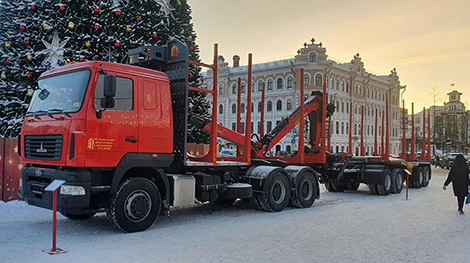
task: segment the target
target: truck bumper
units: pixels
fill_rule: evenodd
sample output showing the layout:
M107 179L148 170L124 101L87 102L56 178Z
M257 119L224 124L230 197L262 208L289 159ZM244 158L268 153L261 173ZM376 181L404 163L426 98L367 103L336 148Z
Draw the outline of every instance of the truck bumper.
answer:
M90 210L91 182L91 176L89 171L85 169L61 169L33 167L23 167L21 175L22 184L20 188L20 196L30 205L36 206L48 209L52 209L53 193L44 191L45 188L55 179L65 180L67 182L63 185L76 186L82 186L85 190L84 195L69 195L61 194L58 189L57 210L63 213L77 214L81 214L89 212L94 212Z

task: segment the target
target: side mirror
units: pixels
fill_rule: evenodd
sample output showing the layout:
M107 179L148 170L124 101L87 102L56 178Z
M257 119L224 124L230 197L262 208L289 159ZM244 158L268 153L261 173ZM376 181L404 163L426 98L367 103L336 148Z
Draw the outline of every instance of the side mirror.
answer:
M116 93L116 76L112 75L107 75L104 77L103 94L105 98L111 98L115 97Z
M100 106L105 109L110 108L114 108L115 104L115 102L114 98L104 97L105 98L101 98L100 102Z

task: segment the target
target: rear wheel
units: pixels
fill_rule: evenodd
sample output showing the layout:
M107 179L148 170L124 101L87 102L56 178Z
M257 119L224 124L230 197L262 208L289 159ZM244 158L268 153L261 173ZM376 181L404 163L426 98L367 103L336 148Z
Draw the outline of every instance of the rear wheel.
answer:
M265 180L264 193L255 195L254 198L255 206L259 206L262 210L272 212L277 212L281 211L286 207L289 202L291 194L290 187L290 183L286 175L281 172L276 172L269 177Z
M299 175L298 181L295 187L296 191L291 195L290 203L295 207L302 208L306 208L312 206L315 201L316 196L318 195L317 191L318 187L318 183L316 177L310 172L304 172Z
M372 184L369 184L368 186L371 193L375 195L378 195L377 190L377 189L376 185Z
M346 190L353 191L357 191L358 187L359 189L360 183L360 182L351 181L347 183L346 186Z
M378 185L376 185L378 195L389 195L392 187L392 180L391 173L388 169L384 171L385 175L383 176L383 180L382 184Z
M423 185L421 186L426 187L429 185L431 173L430 168L427 166L423 168Z
M96 214L94 213L76 214L65 213L61 213L61 214L69 219L74 220L85 220L90 218L94 216Z
M423 171L422 167L418 167L416 170L416 171L418 174L418 176L415 181L411 184L413 187L414 188L421 188L423 184L424 177L423 175Z
M397 194L402 192L404 180L403 177L403 171L400 169L394 169L392 172L392 184L391 193Z
M132 178L123 182L120 186L116 194L112 198L110 207L107 211L107 217L113 226L126 232L136 232L145 230L151 226L157 219L159 215L161 207L161 199L159 190L153 182L145 178Z

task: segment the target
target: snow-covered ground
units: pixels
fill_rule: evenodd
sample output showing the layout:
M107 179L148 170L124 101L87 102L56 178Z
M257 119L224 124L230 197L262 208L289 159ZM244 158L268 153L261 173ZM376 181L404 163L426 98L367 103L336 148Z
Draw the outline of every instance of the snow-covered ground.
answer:
M205 206L173 211L171 218L160 218L154 226L145 232L125 234L115 230L108 224L105 215L98 215L89 220L78 222L58 216L58 246L69 251L65 254L50 256L41 251L51 247L51 211L28 206L22 202L0 203L0 262L202 262L470 262L470 206L466 207L468 214L464 216L458 215L456 201L450 189L444 193L442 185L448 170L433 170L433 178L428 188L410 190L410 201L404 201L405 193L383 197L370 195L365 186L361 186L359 192L335 193L322 192L321 200L316 202L312 208L304 209L291 208L279 213L268 213L255 210L244 204L229 206Z

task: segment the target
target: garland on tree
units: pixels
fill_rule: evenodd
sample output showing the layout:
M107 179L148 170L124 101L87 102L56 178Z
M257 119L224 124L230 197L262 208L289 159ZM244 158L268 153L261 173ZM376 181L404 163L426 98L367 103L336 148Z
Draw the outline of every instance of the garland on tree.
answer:
M32 95L37 86L37 78L46 70L63 65L69 62L81 62L89 60L101 60L115 62L121 62L129 49L145 45L165 45L169 39L177 38L190 48L190 59L199 61L199 49L195 41L196 37L191 20L191 9L186 0L104 0L100 1L84 0L45 0L41 1L23 0L6 0L0 2L0 137L15 137L20 133L21 125ZM194 114L208 114L209 105L204 94L190 92L189 107ZM188 141L195 143L208 143L208 134L190 127ZM199 86L201 82L200 67L190 66L189 80L191 86Z

